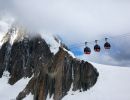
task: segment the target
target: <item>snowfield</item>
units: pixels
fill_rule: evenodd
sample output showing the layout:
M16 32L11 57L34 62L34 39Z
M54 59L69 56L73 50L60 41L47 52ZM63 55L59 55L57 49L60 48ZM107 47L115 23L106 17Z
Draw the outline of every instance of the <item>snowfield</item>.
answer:
M4 72L4 73L2 77L1 79L0 77L0 100L16 100L16 97L19 93L20 92L24 89L28 82L29 82L30 78L23 78L13 85L8 84L9 74L8 72Z
M96 64L97 63L92 63L97 69L99 72L99 77L97 83L89 90L85 92L78 92L80 91L72 92L71 90L67 93L69 94L62 99L65 100L130 100L130 68L126 67L112 66ZM18 94L18 93L24 89L29 80L28 78L24 79L22 79L12 86L7 83L9 77L8 76L7 72L6 72L0 80L0 96L1 100L15 100L15 98ZM33 100L33 98L32 94L30 94L23 100ZM47 100L52 100L52 97L51 99L47 98Z

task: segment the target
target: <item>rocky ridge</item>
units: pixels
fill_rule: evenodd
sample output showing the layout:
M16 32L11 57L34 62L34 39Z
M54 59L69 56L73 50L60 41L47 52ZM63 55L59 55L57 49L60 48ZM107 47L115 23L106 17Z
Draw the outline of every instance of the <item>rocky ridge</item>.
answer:
M63 46L59 46L59 51L54 55L51 51L49 45L40 35L33 37L30 38L26 33L26 35L20 34L19 36L20 31L16 32L15 30L11 30L6 34L8 37L5 36L6 39L1 47L0 52L0 77L2 77L4 71L8 71L10 73L10 77L8 83L11 85L15 84L17 81L24 77L28 77L31 78L29 82L23 91L22 90L16 98L17 100L21 100L26 97L29 93L32 93L34 97L32 98L35 100L46 100L47 96L49 95L50 97L53 96L54 100L60 100L65 96L72 86L73 86L73 91L78 91L76 90L85 91L91 88L96 82L99 74L95 68L90 63L73 58ZM16 38L11 40L12 32Z

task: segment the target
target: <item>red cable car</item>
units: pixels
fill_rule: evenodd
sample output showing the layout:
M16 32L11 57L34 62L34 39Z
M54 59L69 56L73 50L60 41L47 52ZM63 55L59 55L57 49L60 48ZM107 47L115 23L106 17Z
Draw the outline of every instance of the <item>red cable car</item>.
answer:
M109 38L105 38L106 43L104 45L105 50L106 49L110 49L111 47L110 43L107 42L107 39Z
M91 53L91 49L89 47L85 47L84 50L84 54L90 54Z
M100 52L101 48L100 47L97 43L98 40L95 40L96 45L94 47L94 51L96 52Z
M87 46L87 42L85 42L84 54L90 54L91 53L91 49Z

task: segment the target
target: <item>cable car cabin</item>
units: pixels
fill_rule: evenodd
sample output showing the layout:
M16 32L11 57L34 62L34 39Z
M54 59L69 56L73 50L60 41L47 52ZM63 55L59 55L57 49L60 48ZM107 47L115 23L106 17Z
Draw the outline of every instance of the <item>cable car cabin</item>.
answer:
M111 47L110 43L106 42L104 45L105 50L106 49L110 49Z
M90 48L86 46L84 49L84 54L90 54L91 53L91 49Z
M100 52L101 49L99 45L97 43L94 47L94 51L96 52Z

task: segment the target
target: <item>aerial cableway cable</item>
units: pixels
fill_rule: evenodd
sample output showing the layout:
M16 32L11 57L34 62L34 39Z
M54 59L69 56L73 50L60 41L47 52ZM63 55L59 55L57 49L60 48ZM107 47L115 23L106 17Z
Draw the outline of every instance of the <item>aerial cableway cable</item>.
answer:
M119 35L111 37L109 36L106 38L110 40L111 39L119 38L119 37L123 38L129 36L130 36L130 33L126 33L126 34ZM68 46L72 49L77 47L81 47L84 46L84 42L80 43L74 43L71 45ZM87 44L91 45L95 45L94 44L95 41L92 41L88 42L87 40ZM103 42L105 40L103 39L99 40L97 41L99 42Z
M71 50L72 49L82 47L85 45L84 52L86 54L90 54L91 53L91 49L87 46L87 44L94 45L94 51L96 52L100 52L101 48L99 44L96 42L103 42L104 40L104 39L100 39L102 40L98 40L87 42L84 43L86 44L82 43L77 43L76 45L76 43L69 46ZM130 33L126 33L124 34L111 37L109 37L105 38L105 42L104 45L104 49L110 49L111 47L111 45L108 41L108 39L111 40L109 39L122 38L130 36ZM95 41L95 46L94 44Z

